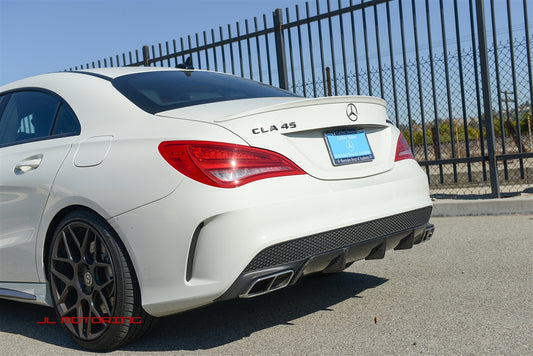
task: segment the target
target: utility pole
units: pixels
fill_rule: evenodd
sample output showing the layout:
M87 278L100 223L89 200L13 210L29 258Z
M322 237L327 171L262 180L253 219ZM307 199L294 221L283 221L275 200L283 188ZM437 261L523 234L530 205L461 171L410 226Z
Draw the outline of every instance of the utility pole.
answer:
M506 117L505 126L512 137L516 145L520 152L526 152L528 151L524 145L519 139L515 128L510 117L509 106L509 102L515 102L515 100L509 98L509 95L514 95L514 93L513 92L503 91L503 95L504 93L505 99L500 99L505 102L506 108ZM518 123L519 125L519 120Z
M508 95L512 95L514 94L513 92L503 91L502 93L504 94L505 98L506 99L502 99L506 104L507 119L509 119L509 110L508 103L509 101L514 102L514 100L512 99L508 99Z
M530 103L529 110L523 114L526 120L528 129L529 146L529 150L533 150L533 146L532 127L531 123L532 121L532 107Z

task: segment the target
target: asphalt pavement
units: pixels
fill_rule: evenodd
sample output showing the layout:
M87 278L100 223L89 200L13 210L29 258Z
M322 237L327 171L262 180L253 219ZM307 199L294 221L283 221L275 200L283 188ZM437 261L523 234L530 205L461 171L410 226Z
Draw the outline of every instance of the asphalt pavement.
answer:
M409 250L389 251L383 260L359 261L341 274L305 278L298 284L261 297L228 301L161 319L152 332L139 341L116 350L111 354L161 354L304 355L400 355L423 354L446 355L533 355L533 219L532 213L518 212L521 202L496 215L432 217L436 230L432 239ZM36 324L47 316L52 321L55 317L52 309L9 301L0 300L0 354L65 355L87 354L71 341L59 325ZM471 215L486 215L483 210L476 210ZM473 210L478 202L467 202ZM464 214L456 205L456 215ZM441 202L436 201L436 213Z

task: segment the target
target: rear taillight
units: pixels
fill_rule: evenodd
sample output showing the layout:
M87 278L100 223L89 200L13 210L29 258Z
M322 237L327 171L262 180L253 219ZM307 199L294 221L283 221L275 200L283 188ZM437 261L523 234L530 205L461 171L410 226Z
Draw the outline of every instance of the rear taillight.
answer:
M397 145L395 157L395 162L407 159L415 159L407 142L401 133L400 134L397 143Z
M166 141L159 144L159 151L165 160L174 168L186 176L199 182L216 187L229 188L237 187L257 180L274 177L305 174L306 173L288 159L280 154L267 150L240 145L205 141Z

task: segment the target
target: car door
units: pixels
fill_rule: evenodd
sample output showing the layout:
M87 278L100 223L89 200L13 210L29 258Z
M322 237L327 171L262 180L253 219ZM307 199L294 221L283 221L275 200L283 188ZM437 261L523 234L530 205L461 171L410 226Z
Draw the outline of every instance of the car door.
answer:
M58 97L50 93L32 90L14 92L3 96L0 107L0 282L38 282L35 260L35 241L42 214L48 198L52 184L59 169L70 149L73 141L80 129L79 124L71 109Z

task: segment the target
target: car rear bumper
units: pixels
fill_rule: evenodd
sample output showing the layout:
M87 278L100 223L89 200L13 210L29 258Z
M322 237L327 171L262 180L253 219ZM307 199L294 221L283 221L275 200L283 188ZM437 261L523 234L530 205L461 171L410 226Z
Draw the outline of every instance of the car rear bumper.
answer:
M383 259L386 251L390 249L410 249L414 245L428 240L433 235L434 226L428 223L431 214L432 206L423 208L309 236L273 245L261 251L247 266L230 288L218 300L232 299L238 297L255 297L296 283L302 276L319 272L328 273L335 273L344 270L347 266L355 261L363 259Z
M147 312L155 316L164 316L204 305L217 300L246 294L246 284L277 270L279 266L295 265L289 283L293 283L302 275L321 270L334 270L336 262L341 267L357 259L377 257L379 248L400 248L419 241L429 220L431 205L426 177L414 160L407 160L397 163L391 171L362 179L331 181L322 181L306 175L267 179L242 186L236 189L217 189L186 180L169 196L108 220L121 237L132 259L140 286L143 306ZM283 256L289 250L287 257L277 258L278 248ZM288 276L280 276L280 285L286 282Z

